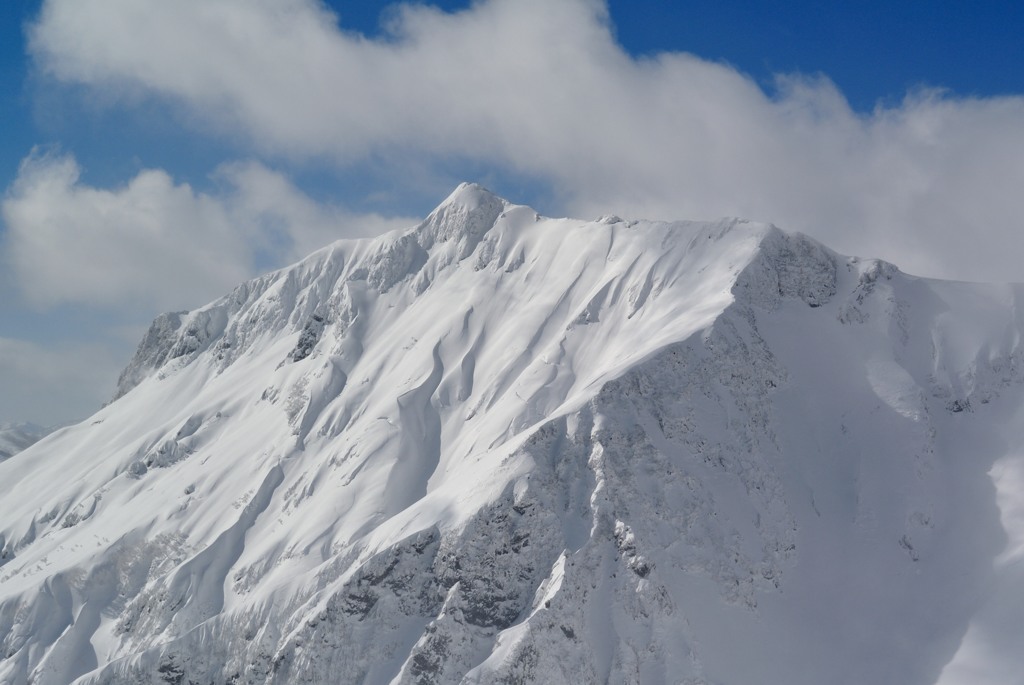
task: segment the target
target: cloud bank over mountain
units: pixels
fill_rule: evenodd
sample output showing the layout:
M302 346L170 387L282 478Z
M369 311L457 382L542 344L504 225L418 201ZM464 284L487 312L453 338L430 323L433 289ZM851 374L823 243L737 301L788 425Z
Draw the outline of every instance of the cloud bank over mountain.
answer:
M31 49L43 74L126 103L154 96L180 110L184 120L206 132L235 136L258 153L288 159L323 159L344 167L415 156L429 167L459 160L482 163L550 185L559 208L574 215L624 214L652 217L752 217L816 235L843 250L891 258L909 271L952 278L1014 280L1024 278L1010 248L1021 240L1014 219L1024 211L1017 189L1024 183L1024 99L1017 97L971 99L925 90L867 114L854 113L826 76L780 76L773 94L731 67L679 52L633 57L619 45L605 4L594 0L490 0L453 14L424 6L400 6L392 12L384 36L371 39L345 30L345 21L311 0L158 3L120 0L49 0L31 31Z

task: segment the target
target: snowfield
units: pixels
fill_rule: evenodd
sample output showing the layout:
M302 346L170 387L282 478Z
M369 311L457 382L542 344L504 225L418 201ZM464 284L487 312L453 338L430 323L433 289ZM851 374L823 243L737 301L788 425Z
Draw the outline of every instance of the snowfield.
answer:
M750 222L686 223L552 219L463 184L418 227L372 240L337 242L293 266L248 282L203 309L158 317L122 376L117 399L80 425L62 429L0 464L0 683L684 683L691 685L886 683L947 685L1024 682L1024 370L1022 287L940 282L908 276L886 262L844 257L803 236Z

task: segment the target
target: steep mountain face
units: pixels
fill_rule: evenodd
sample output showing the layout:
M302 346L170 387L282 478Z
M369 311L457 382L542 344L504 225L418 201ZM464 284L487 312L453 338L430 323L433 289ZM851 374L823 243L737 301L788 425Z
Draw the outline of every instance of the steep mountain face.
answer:
M294 266L251 281L203 309L158 317L121 379L117 400L80 425L60 430L0 467L0 681L15 683L715 683L1012 682L1024 669L1019 649L1024 612L1024 320L1018 287L936 282L907 276L885 262L842 257L804 237L750 222L666 223L550 219L464 184L418 227L370 241L338 242Z

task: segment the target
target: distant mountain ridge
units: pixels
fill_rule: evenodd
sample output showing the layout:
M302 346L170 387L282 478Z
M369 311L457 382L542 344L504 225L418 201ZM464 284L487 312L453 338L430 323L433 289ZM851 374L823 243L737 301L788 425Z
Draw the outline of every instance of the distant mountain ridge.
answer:
M82 424L61 431L0 467L0 681L13 683L500 683L996 683L1024 669L1014 632L1024 621L1024 423L1024 287L939 282L908 276L886 262L844 257L806 237L763 224L550 219L465 183L418 226L370 240L336 242L288 268L254 279L204 308L157 317L121 377L116 400Z
M0 423L0 461L7 459L30 446L53 430L45 428L32 423L26 422L22 423Z

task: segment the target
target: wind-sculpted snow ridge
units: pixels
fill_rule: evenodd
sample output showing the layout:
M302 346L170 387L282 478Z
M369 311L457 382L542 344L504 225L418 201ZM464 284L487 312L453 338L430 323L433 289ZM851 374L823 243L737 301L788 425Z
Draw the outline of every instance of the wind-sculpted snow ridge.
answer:
M751 222L671 223L550 219L464 184L419 226L373 240L336 243L283 270L255 279L200 310L159 316L122 377L117 400L80 425L63 429L0 466L0 681L7 683L707 683L1011 683L1024 669L1018 647L1024 618L1024 358L1019 287L945 283L909 277L883 262L842 257L805 237Z

